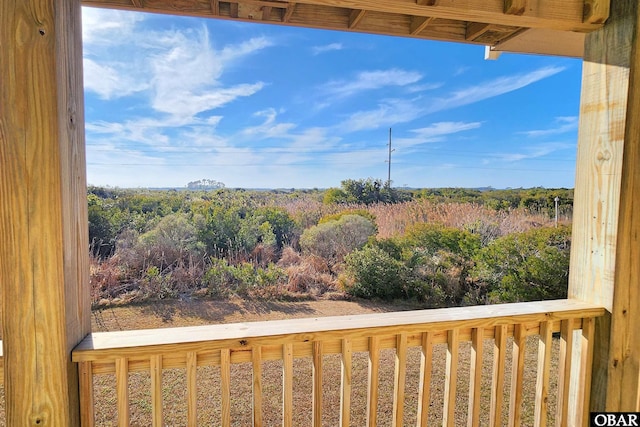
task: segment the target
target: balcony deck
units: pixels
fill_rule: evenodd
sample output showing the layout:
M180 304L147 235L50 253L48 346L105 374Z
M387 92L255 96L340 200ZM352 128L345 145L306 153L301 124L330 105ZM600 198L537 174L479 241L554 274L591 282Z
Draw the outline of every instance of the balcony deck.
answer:
M263 361L278 360L282 362L282 425L293 425L294 403L293 372L294 360L305 359L312 360L308 376L313 378L313 393L308 397L311 401L313 425L320 426L322 421L323 359L325 355L338 354L341 359L340 423L344 426L350 425L353 353L366 352L369 364L367 386L367 425L376 425L381 350L395 349L395 364L392 424L402 426L408 349L418 347L421 354L417 425L427 425L430 397L431 364L434 344L446 344L446 379L442 425L454 425L459 347L462 342L471 342L471 354L467 417L474 426L480 417L480 381L485 340L493 340L491 383L491 424L500 425L506 373L505 361L507 353L512 353L511 383L508 410L510 425L520 425L525 344L527 336L538 335L538 345L535 425L545 425L547 419L552 333L560 332L560 353L558 366L557 411L554 415L564 426L569 418L580 422L583 412L569 410L570 395L579 403L571 408L588 408L594 318L603 315L604 308L573 300L557 300L536 302L361 315L242 323L162 329L91 333L73 351L72 360L80 364L82 425L94 426L94 375L115 374L119 425L129 425L129 372L147 371L151 378L152 419L155 425L163 425L162 370L177 368L185 370L187 389L186 405L188 425L197 425L197 368L205 366L219 366L221 386L221 425L226 426L234 423L231 417L231 364L248 363L252 371L252 425L263 425L262 404L264 397L261 372ZM580 366L572 369L572 351L581 351Z

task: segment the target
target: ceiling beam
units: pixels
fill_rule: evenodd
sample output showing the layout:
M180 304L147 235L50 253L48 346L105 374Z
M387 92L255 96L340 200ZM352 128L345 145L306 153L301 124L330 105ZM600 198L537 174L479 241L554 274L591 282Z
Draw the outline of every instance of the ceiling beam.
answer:
M365 16L367 11L362 9L363 10L352 10L350 14L349 23L348 27L350 28L348 29L354 29L360 22L364 17Z
M609 0L547 0L527 3L527 8L522 15L504 13L506 4L507 10L517 12L522 8L523 0L467 0L463 2L455 0L296 0L297 4L315 5L327 8L327 13L333 13L342 9L363 10L393 14L401 16L417 16L471 22L475 22L527 28L542 28L569 31L587 32L600 28L607 16ZM211 16L209 2L193 1L157 0L134 0L143 4L143 10L151 12L197 16ZM111 8L140 10L140 7L133 7L120 0L82 0L84 5ZM289 2L272 2L282 4L281 8L286 8ZM306 25L303 21L298 25Z
M465 36L466 40L472 41L475 40L491 29L492 25L490 24L470 22L467 25L466 33Z
M288 23L290 21L291 17L293 14L296 7L296 3L292 2L290 2L287 7L282 19L283 24L284 23Z
M412 35L416 35L420 33L431 23L434 18L432 17L412 17L411 23L410 34Z
M219 0L211 0L211 10L213 14L213 15L218 16L220 15L219 4Z
M137 8L143 8L142 0L131 0L134 7Z
M262 20L269 20L269 19L271 15L272 7L270 6L263 6L262 13Z
M527 5L527 0L504 0L504 13L511 15L522 15L525 13Z

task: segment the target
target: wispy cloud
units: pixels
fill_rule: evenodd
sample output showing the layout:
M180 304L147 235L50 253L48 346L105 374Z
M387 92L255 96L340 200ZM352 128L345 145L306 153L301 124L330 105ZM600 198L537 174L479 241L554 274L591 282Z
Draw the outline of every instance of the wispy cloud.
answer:
M315 46L311 48L312 50L313 55L317 55L331 51L337 51L345 49L342 43L332 43L330 44L319 46Z
M506 162L516 162L529 159L533 159L543 157L555 152L576 147L574 144L555 142L557 143L550 143L540 144L533 146L526 147L523 152L517 153L495 153L492 157L493 160L498 160ZM485 158L485 163L489 163L489 160Z
M480 122L437 122L425 127L411 130L411 133L415 134L415 137L403 138L394 138L394 146L400 148L408 148L424 144L445 141L447 136L461 132L480 128L483 124Z
M430 112L435 112L472 104L520 89L561 72L565 70L565 67L555 66L544 67L527 73L510 76L502 77L452 92L448 96L434 99L427 111Z
M519 132L517 133L526 135L530 137L538 137L561 134L576 130L578 127L578 116L561 116L555 118L555 127L547 128L549 129L534 130Z
M409 71L393 68L394 69L383 70L363 71L357 74L353 80L346 80L332 81L326 84L321 90L329 96L340 98L348 97L361 92L373 90L391 86L396 86L400 87L409 85L417 82L422 79L422 74L413 71Z
M410 122L421 116L423 112L422 108L418 103L413 100L392 99L383 101L379 103L376 109L361 111L352 114L349 118L339 125L340 128L347 132L376 129L383 127L388 127L400 123L405 123Z

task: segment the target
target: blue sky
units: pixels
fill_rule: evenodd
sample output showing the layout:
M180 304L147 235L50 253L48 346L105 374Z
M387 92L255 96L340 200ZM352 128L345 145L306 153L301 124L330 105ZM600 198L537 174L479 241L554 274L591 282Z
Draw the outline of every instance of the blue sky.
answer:
M484 47L478 46L220 20L210 20L83 8L83 24L88 184L121 187L184 187L188 182L206 178L223 182L228 187L261 188L323 188L339 186L342 179L387 178L389 128L392 128L391 179L395 187L574 187L581 60L527 55L504 54L496 61L484 61Z

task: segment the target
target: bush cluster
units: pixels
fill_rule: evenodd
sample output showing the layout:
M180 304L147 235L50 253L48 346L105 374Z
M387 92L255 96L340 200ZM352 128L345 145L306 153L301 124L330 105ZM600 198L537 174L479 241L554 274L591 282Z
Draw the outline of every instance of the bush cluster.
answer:
M92 252L91 282L95 302L115 299L174 298L197 292L216 297L275 298L298 296L307 297L333 293L386 300L411 299L426 307L556 298L566 295L570 241L570 227L553 227L549 220L520 210L496 211L475 204L435 203L424 198L397 203L323 204L330 191L286 192L264 192L222 189L211 191L158 191L91 188L88 199L90 243ZM384 188L369 181L360 194L379 191L384 195ZM358 183L348 182L346 187L356 192Z

